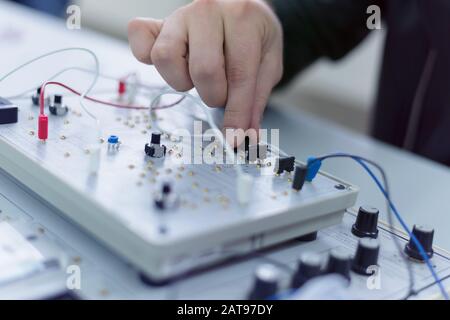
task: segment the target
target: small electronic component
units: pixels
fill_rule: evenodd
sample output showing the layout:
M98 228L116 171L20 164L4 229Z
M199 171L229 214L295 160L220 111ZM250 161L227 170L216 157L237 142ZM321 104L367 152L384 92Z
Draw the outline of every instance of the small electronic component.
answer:
M295 157L291 156L293 157L281 157L276 159L275 169L275 173L280 174L284 172L284 171L291 172L294 170L295 158Z
M250 162L254 162L258 160L262 160L266 159L268 150L268 145L261 143L260 143L256 145L250 145L246 146L246 151L245 149L246 155L246 160Z
M252 193L253 185L253 177L248 174L243 174L237 177L237 192L238 200L240 204L244 205L250 202Z
M161 158L165 156L166 152L166 147L165 145L161 145L161 133L159 132L153 132L151 136L151 140L150 144L146 144L145 147L145 151L146 155L147 155L154 158Z
M63 105L62 101L63 97L60 95L54 95L52 101L49 106L49 110L52 115L61 116L65 115L68 111L68 107Z
M164 182L161 187L161 191L157 196L154 201L154 204L157 209L162 210L173 209L177 207L178 202L178 198L174 192L173 192L171 184L168 182Z
M100 166L100 157L101 157L99 145L92 145L88 150L89 160L88 169L90 174L97 174L98 171Z
M121 143L118 136L114 135L110 135L112 136L109 136L107 141L108 143L108 151L115 152L113 151L118 151L120 147Z
M118 93L119 97L123 97L123 96L126 92L127 91L126 82L121 80L120 82L119 80L118 87Z
M9 100L0 97L0 124L6 124L17 123L18 119L18 107L10 102Z
M39 106L40 95L41 91L41 87L38 87L35 93L35 95L34 93L31 98L33 106ZM50 102L48 96L46 99L45 97L44 104L46 105L50 104L48 103Z
M307 167L303 165L297 165L295 169L294 176L292 184L292 188L297 191L301 190L305 182L306 177L307 173Z

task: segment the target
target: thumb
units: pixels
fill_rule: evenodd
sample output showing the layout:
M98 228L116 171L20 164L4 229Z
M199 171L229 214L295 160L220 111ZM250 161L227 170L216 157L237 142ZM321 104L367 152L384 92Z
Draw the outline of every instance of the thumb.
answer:
M130 47L135 57L141 62L148 64L152 64L151 56L151 52L154 44L161 30L164 21L160 20L147 18L135 18L129 22L128 27L128 36Z

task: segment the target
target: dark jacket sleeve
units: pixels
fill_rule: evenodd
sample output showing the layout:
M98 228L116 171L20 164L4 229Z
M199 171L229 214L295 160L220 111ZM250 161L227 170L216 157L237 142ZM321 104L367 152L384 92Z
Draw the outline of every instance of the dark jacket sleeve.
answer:
M284 40L284 76L279 86L284 85L303 69L319 58L326 57L335 60L342 57L363 40L370 31L365 24L369 16L366 12L368 7L373 4L382 5L383 0L272 0L272 6L282 24Z

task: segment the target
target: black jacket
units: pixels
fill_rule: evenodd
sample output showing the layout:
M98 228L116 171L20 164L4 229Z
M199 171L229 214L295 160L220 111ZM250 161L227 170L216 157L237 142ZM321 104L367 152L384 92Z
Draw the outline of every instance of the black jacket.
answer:
M281 84L285 84L297 73L320 57L339 59L363 40L370 31L365 24L369 16L366 12L368 6L375 4L380 6L383 19L388 30L375 110L372 130L374 137L397 146L405 148L450 166L450 0L273 0L273 6L282 24L284 32L284 52L285 74Z

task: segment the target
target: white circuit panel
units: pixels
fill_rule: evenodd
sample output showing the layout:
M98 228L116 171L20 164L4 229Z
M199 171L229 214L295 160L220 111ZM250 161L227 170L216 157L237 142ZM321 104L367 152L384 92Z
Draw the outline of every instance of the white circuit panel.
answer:
M250 204L244 206L238 203L236 196L236 172L231 164L182 164L183 142L176 137L165 133L161 143L167 146L167 156L163 159L148 158L144 152L144 145L149 142L156 120L160 128L185 128L192 130L194 117L198 116L193 105L186 101L171 109L159 110L152 116L148 110L123 110L86 102L87 107L99 119L102 134L100 166L97 174L92 175L89 170L92 146L98 143L96 122L84 112L75 97L65 96L63 101L70 107L66 116L49 116L49 139L44 143L38 140L37 133L38 107L32 105L30 100L14 101L20 105L19 123L0 126L0 143L4 145L10 163L17 161L16 172L9 172L14 176L24 174L19 180L28 185L27 179L34 179L34 190L48 201L54 204L61 210L88 203L82 210L90 213L79 221L76 211L70 217L86 227L105 228L114 221L115 225L109 231L118 226L117 233L130 232L134 240L159 248L164 247L168 251L152 252L153 257L172 253L179 256L190 250L187 246L200 250L207 238L212 245L241 239L250 234L284 227L303 221L325 217L316 225L318 229L338 222L345 209L353 205L356 198L357 188L337 179L321 174L311 183L307 183L301 192L296 192L291 189L292 175L287 173L278 176L274 174L275 158L269 157L258 165L254 163L242 165L243 170L255 177ZM179 207L161 212L154 207L154 199L164 182L171 182L175 193L179 198ZM107 141L109 135L118 136L121 143L119 150L115 151L108 150ZM144 246L138 250L130 240L130 246L121 250L137 256L148 250ZM166 97L162 102L170 102L179 97ZM149 103L147 98L134 103L145 105ZM16 158L9 152L20 152ZM280 220L282 213L287 217Z

